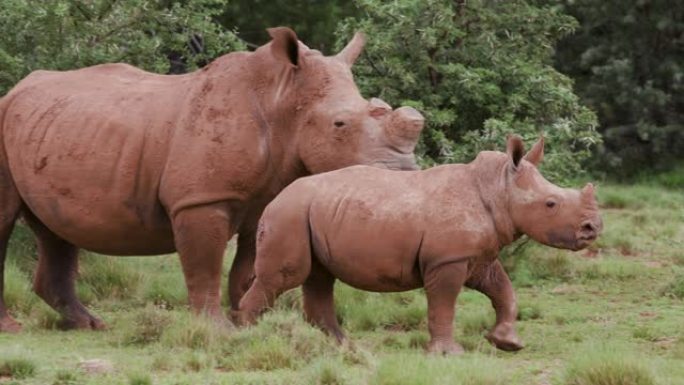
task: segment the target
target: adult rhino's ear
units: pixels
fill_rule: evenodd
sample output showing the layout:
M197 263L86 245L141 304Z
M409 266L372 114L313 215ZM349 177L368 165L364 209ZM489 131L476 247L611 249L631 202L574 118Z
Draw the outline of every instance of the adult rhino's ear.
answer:
M358 57L361 53L365 44L365 35L361 32L356 32L353 38L341 52L336 55L337 58L342 61L350 67L352 66Z
M290 28L284 27L268 28L267 31L272 38L271 49L272 54L278 59L295 67L297 67L299 63L299 47L297 35Z
M544 155L544 138L542 134L539 139L533 146L530 150L523 158L536 166L538 166L542 162Z
M520 136L516 135L509 135L507 141L507 153L511 159L514 169L517 169L524 154L525 153L524 144Z

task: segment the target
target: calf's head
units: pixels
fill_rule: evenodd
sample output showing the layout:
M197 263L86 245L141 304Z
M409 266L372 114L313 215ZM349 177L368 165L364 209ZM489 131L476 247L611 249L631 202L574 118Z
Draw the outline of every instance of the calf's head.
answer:
M405 107L394 110L386 103L379 99L366 100L361 96L352 76L351 67L361 52L364 44L364 36L358 32L348 45L335 56L323 56L320 52L310 49L300 42L294 32L287 28L280 27L267 30L273 39L271 43L261 48L267 48L280 67L276 80L274 96L276 108L293 111L294 115L290 120L295 130L295 143L291 144L308 173L318 173L357 164L367 164L393 169L417 169L413 152L424 123L423 116L413 108Z
M594 193L594 186L589 183L580 190L561 188L547 181L538 171L537 166L543 159L544 151L544 141L541 137L526 155L522 140L517 135L508 138L507 151L509 159L507 165L507 185L509 208L512 221L518 231L526 234L538 242L554 247L575 250L585 248L595 240L602 230L603 226Z

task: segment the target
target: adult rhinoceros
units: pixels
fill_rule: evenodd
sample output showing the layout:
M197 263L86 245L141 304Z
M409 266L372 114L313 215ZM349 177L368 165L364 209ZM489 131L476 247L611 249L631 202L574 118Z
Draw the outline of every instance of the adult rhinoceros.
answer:
M398 169L415 168L413 149L424 121L419 112L407 107L394 111L380 99L363 100L349 70L363 48L364 40L360 33L336 56L326 57L300 43L292 30L280 27L268 30L273 40L252 53L240 52L222 56L201 70L186 75L172 76L151 74L125 64L106 64L68 72L35 71L0 100L0 283L0 331L19 331L20 325L8 314L3 298L4 261L8 239L17 216L22 215L38 238L39 260L34 285L35 292L62 315L64 328L102 328L103 322L89 313L76 297L74 286L79 248L112 255L150 255L179 251L192 310L220 317L220 280L223 255L229 238L239 232L237 256L230 273L230 295L234 308L249 284L253 269L255 227L264 206L295 178L356 164L373 164Z

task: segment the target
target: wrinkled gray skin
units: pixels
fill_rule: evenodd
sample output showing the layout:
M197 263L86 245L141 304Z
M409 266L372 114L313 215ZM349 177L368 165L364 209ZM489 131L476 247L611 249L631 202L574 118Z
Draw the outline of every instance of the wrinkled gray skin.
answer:
M587 247L598 235L603 227L591 184L580 191L558 187L543 179L536 166L543 158L543 140L539 141L525 157L522 141L516 136L508 141L508 152L482 152L472 163L440 166L423 171L398 172L358 166L300 179L284 190L266 209L261 219L257 241L256 278L233 317L240 324L249 324L283 292L303 284L304 308L308 320L341 340L343 336L334 311L333 286L336 278L358 289L381 292L403 291L424 287L428 298L429 351L440 353L460 353L464 349L453 340L453 323L456 298L463 285L479 290L490 298L496 311L496 323L487 338L499 348L505 350L518 350L523 346L514 328L517 312L516 299L509 279L497 258L500 249L524 234L544 244L554 247L577 250Z

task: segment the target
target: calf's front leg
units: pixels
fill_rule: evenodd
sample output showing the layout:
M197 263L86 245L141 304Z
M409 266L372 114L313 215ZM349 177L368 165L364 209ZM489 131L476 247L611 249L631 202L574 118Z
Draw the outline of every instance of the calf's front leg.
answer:
M510 280L498 259L492 263L487 265L478 265L474 269L466 283L467 287L477 290L484 294L489 298L496 313L496 323L486 338L499 349L507 351L516 351L522 349L523 345L520 338L517 334L514 327L517 316L517 308L516 297Z
M454 262L425 269L423 276L424 286L426 291L428 306L428 327L431 339L428 345L428 352L433 353L454 355L461 354L465 351L462 346L453 340L453 323L455 312L456 299L466 279L467 273L467 262Z

